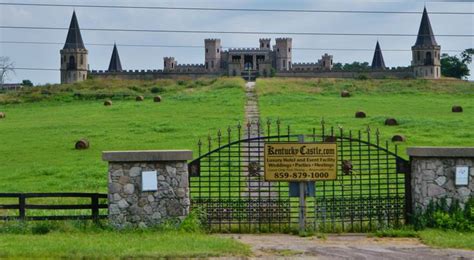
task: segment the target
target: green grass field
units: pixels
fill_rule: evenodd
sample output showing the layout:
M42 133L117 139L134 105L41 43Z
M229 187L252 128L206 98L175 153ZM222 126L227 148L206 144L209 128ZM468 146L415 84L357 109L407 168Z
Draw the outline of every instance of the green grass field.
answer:
M190 81L117 81L92 80L81 84L57 86L36 89L18 94L0 94L0 110L8 115L0 121L0 192L105 192L107 188L107 163L101 160L101 151L120 150L175 149L187 149L196 150L198 138L206 138L210 132L214 136L217 129L232 125L243 119L244 103L243 80L222 78L218 80ZM90 141L90 150L74 150L74 143L83 137ZM151 90L155 87L164 100L160 103L153 103ZM105 98L112 98L114 104L109 107L102 106ZM144 102L135 102L135 95L146 95ZM79 93L83 96L79 100L72 98Z
M324 79L274 79L258 79L257 84L257 90L259 94L259 105L262 119L281 119L282 123L291 125L294 133L310 134L314 126L319 133L321 128L320 122L323 117L327 126L343 127L348 135L348 130L363 130L363 137L368 125L374 133L377 128L381 131L381 142L389 141L394 134L401 134L408 138L406 142L400 144L399 154L406 158L405 148L409 146L474 146L474 84L465 81L443 80L438 81L418 80L346 80ZM394 118L399 122L399 126L384 126L384 120L390 117ZM452 113L450 108L454 105L461 105L464 109L464 113ZM360 110L368 114L366 119L355 119L355 113ZM340 93L343 89L352 92L352 98L341 98Z
M103 231L98 233L68 232L54 232L42 235L20 234L1 234L0 239L0 258L5 259L31 258L54 259L64 258L69 259L112 259L145 258L149 259L178 258L202 258L222 256L245 256L250 254L249 247L234 240L200 233L172 232L133 231L127 232Z

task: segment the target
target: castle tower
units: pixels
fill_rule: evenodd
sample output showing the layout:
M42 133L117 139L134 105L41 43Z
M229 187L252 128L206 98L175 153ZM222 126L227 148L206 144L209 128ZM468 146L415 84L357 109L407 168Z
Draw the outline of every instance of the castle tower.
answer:
M322 63L321 65L324 70L331 70L333 66L333 56L326 53L323 56L322 54L321 63Z
M423 13L420 25L416 42L414 46L412 46L412 64L414 71L414 76L418 78L435 79L439 79L441 75L440 64L440 55L441 47L437 43L434 36L428 15L427 11L425 6Z
M61 83L72 83L82 81L87 79L88 65L88 52L84 45L80 31L79 26L75 12L73 12L72 18L70 24L65 44L62 50L60 50L61 62Z
M285 70L290 70L292 62L291 63L292 51L292 39L290 38L276 38L276 45L274 46L274 50L276 54L276 68L278 71Z
M174 71L176 67L177 63L174 57L164 57L164 65L163 70L166 72Z
M382 53L378 40L376 44L376 45L372 62L371 67L376 70L384 70L386 69Z
M205 39L205 67L207 71L211 72L215 72L220 70L221 66L221 54L222 50L221 45L221 40L219 39Z
M259 44L260 42L259 48L262 50L268 50L272 49L270 47L271 39L267 38L261 38L263 39L259 39Z
M112 54L109 65L108 71L114 72L118 72L122 71L122 68L120 59L117 47L115 43L114 42L114 46Z

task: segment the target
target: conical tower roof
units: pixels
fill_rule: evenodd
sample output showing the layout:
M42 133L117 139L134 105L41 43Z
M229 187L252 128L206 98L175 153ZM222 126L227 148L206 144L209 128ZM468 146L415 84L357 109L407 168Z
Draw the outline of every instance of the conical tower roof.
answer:
M114 46L109 66L108 71L122 71L122 68L120 59L118 51L116 44L114 44Z
M381 49L378 41L377 41L372 62L372 66L371 64L372 69L384 69L386 68L385 65Z
M425 6L423 13L421 21L415 46L436 46L438 45L436 41L434 36L429 18L427 11Z
M73 14L69 28L65 44L63 48L64 49L85 49L85 48L80 31L79 25L77 19L75 11L74 10Z

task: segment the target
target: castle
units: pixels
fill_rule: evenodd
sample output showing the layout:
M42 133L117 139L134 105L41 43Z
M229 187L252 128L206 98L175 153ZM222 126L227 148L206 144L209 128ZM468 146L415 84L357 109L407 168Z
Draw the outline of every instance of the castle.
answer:
M292 38L276 38L273 47L269 38L259 39L259 48L230 48L226 50L222 48L220 39L204 39L204 64L181 64L173 57L163 57L163 69L143 70L123 70L117 47L115 43L108 70L88 70L88 52L83 42L75 11L73 13L65 45L60 52L61 58L61 83L71 83L86 80L88 76L99 77L118 77L124 79L145 79L168 78L187 76L191 77L212 76L242 76L251 78L272 76L295 77L317 77L350 78L362 75L373 78L383 78L387 77L402 78L413 77L431 79L439 79L441 75L440 66L440 48L435 39L426 8L424 8L416 42L412 49L412 61L410 67L386 68L379 42L377 41L370 70L358 71L349 71L333 68L333 56L326 53L315 63L294 63L292 59Z

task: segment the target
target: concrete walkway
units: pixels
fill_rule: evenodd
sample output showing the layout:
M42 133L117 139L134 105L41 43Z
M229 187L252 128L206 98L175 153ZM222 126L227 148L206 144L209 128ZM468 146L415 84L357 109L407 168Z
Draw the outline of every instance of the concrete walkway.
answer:
M446 259L474 259L474 251L455 249L439 249L431 248L423 244L417 238L371 238L367 237L363 234L357 235L330 235L325 239L320 239L313 237L309 237L305 238L296 236L280 234L257 235L243 234L223 235L224 236L231 237L251 247L254 255L248 259L358 259L401 259L405 260L414 259L427 259L431 260Z
M247 184L246 191L242 192L242 197L262 197L267 198L278 195L273 189L273 183L263 181L263 167L264 143L261 139L256 141L251 141L247 142L243 145L242 154L243 161L242 163L244 168L243 174L247 179ZM244 139L251 138L256 138L261 136L264 134L265 124L261 124L259 129L258 123L260 123L260 115L258 105L258 96L255 88L256 86L255 82L246 82L246 94L245 115L246 121L244 125ZM250 123L250 128L246 127L248 123ZM267 204L261 204L262 206Z

